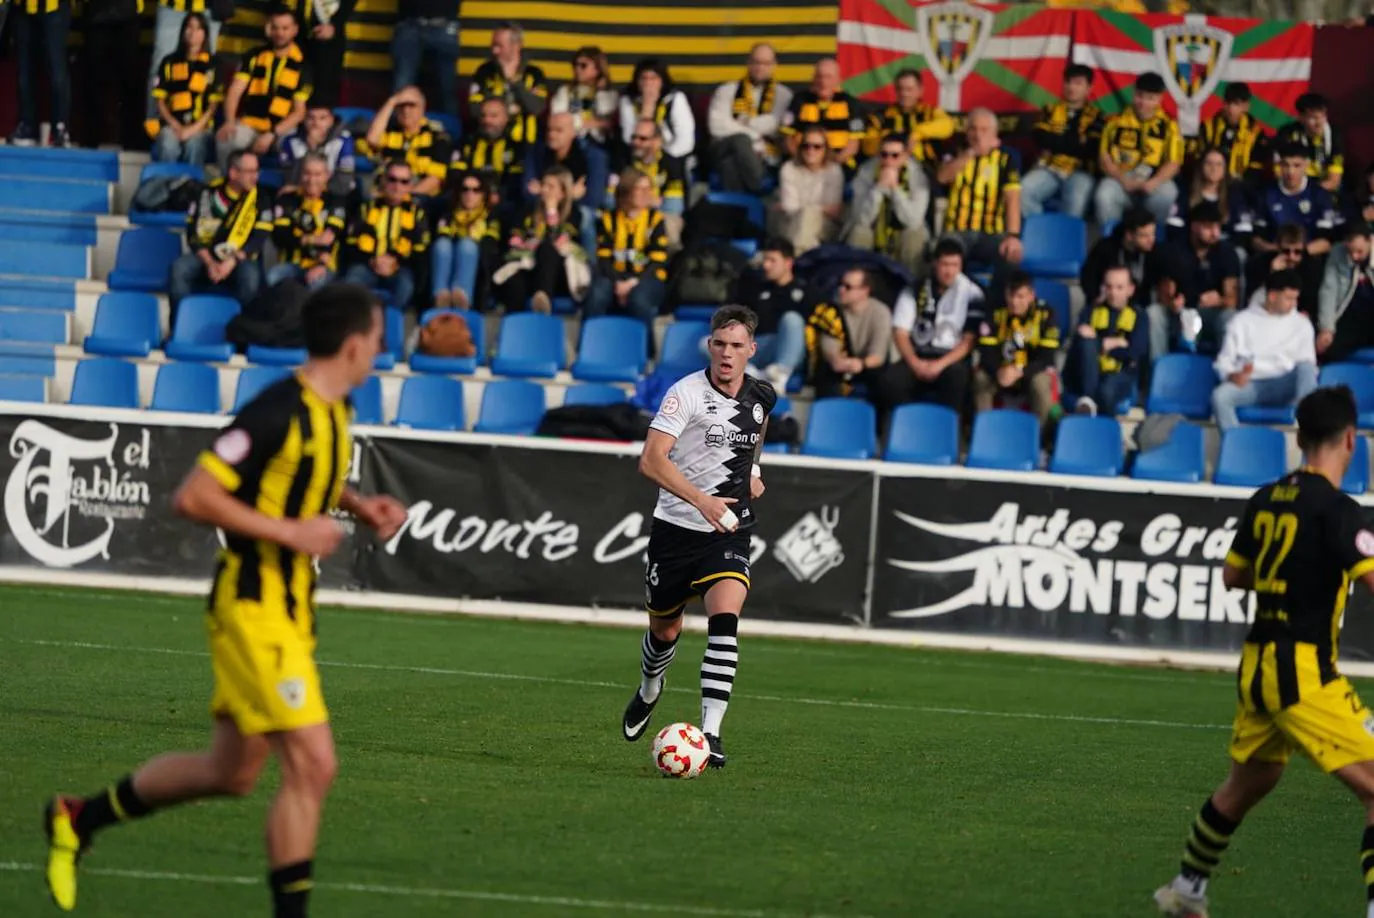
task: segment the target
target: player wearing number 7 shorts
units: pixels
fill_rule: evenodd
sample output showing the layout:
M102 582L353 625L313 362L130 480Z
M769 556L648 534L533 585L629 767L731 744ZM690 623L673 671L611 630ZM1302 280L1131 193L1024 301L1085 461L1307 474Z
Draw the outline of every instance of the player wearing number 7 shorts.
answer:
M1185 845L1180 873L1153 895L1161 913L1178 918L1207 918L1207 883L1243 818L1276 786L1293 751L1301 752L1349 787L1367 811L1361 848L1361 864L1368 895L1367 918L1374 918L1374 719L1337 668L1338 636L1350 588L1357 581L1374 590L1374 538L1360 506L1339 489L1356 446L1357 407L1351 390L1343 386L1315 390L1297 408L1298 440L1305 462L1298 470L1256 491L1246 506L1222 574L1226 587L1253 590L1256 595L1255 619L1244 642L1238 674L1238 703L1230 742L1231 772L1196 816Z
M647 551L646 598L649 626L641 645L641 683L623 714L623 736L632 742L644 734L664 686L664 675L674 656L686 603L701 597L708 617L708 642L701 668L701 727L710 745L710 766L723 768L726 758L719 734L733 687L738 660L737 624L750 587L750 534L755 522L751 501L764 493L759 464L768 418L778 397L770 384L745 372L756 349L754 335L758 317L745 307L725 306L713 315L709 340L710 367L677 380L664 398L651 426L641 456L640 471L660 487Z

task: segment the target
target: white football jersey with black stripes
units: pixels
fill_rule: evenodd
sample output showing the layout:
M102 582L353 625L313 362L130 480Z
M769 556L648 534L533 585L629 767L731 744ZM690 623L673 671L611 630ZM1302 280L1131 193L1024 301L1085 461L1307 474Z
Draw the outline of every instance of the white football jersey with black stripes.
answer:
M777 397L770 383L746 374L737 398L729 397L711 383L708 369L681 378L666 394L650 427L677 438L668 457L692 484L707 494L737 500L730 506L738 518L740 529L752 526L755 521L750 505L749 482L755 451ZM695 531L713 531L711 526L694 507L661 488L654 514L656 518Z

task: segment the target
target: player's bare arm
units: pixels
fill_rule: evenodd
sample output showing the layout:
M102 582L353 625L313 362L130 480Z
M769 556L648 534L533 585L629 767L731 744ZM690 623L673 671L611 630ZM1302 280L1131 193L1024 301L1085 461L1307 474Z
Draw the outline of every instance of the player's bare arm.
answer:
M1229 589L1252 590L1254 581L1253 570L1249 565L1243 566L1227 561L1223 568L1222 577L1224 585Z
M705 493L691 484L668 456L677 438L658 430L650 429L640 458L639 469L643 475L660 487L696 508L707 522L718 532L727 532L731 527L722 526L721 519L729 509L729 504L737 502L732 498L719 498Z
M339 508L348 513L373 530L383 540L388 539L396 533L407 518L407 511L404 505L397 499L388 495L363 496L351 488L345 488L340 497Z
M173 505L175 511L186 518L252 539L274 542L299 553L321 558L330 556L342 541L344 531L330 516L321 516L306 520L271 518L231 495L205 468L197 467L191 471L174 496Z

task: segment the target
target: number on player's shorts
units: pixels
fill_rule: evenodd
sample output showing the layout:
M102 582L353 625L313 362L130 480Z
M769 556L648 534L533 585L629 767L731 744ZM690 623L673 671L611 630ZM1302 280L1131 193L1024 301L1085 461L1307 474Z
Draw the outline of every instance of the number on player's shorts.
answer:
M1254 520L1254 535L1261 545L1255 563L1255 592L1281 595L1286 593L1287 583L1276 576L1294 543L1298 524L1297 516L1292 513L1275 514L1266 510L1257 513ZM1275 550L1271 561L1265 568L1271 549Z
M658 568L658 562L652 562L646 574L646 579L649 584L657 587L659 583Z

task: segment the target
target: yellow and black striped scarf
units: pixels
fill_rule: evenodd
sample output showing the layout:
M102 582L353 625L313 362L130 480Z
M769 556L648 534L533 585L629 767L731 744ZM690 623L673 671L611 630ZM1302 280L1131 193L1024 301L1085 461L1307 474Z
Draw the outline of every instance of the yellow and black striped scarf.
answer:
M755 86L746 75L739 83L732 107L732 114L736 117L744 116L750 118L772 113L776 102L777 81L774 79L765 84L757 107L754 103L754 92Z
M439 228L439 235L459 239L468 239L476 241L493 234L496 226L489 219L489 209L484 206L479 208L468 210L455 210L444 219Z
M877 219L873 228L875 251L891 256L897 255L902 230L907 229L893 211L890 195L884 195L880 204ZM911 179L909 162L902 165L898 178L898 188L906 192L910 192L909 185Z
M807 320L805 328L805 339L808 369L806 378L814 379L817 369L823 361L822 340L827 337L836 339L839 343L841 352L848 353L848 334L842 309L825 302L816 305ZM847 394L847 387L842 394Z
M197 206L193 227L194 236L204 247L211 248L219 258L222 252L243 250L255 229L259 227L258 192L256 186L236 195L222 178L211 183L202 194Z
M238 120L246 126L260 132L267 132L292 112L297 95L308 96L310 91L303 53L297 44L292 43L283 55L278 55L271 47L264 47L245 62L244 67L235 78L248 83L240 104Z

